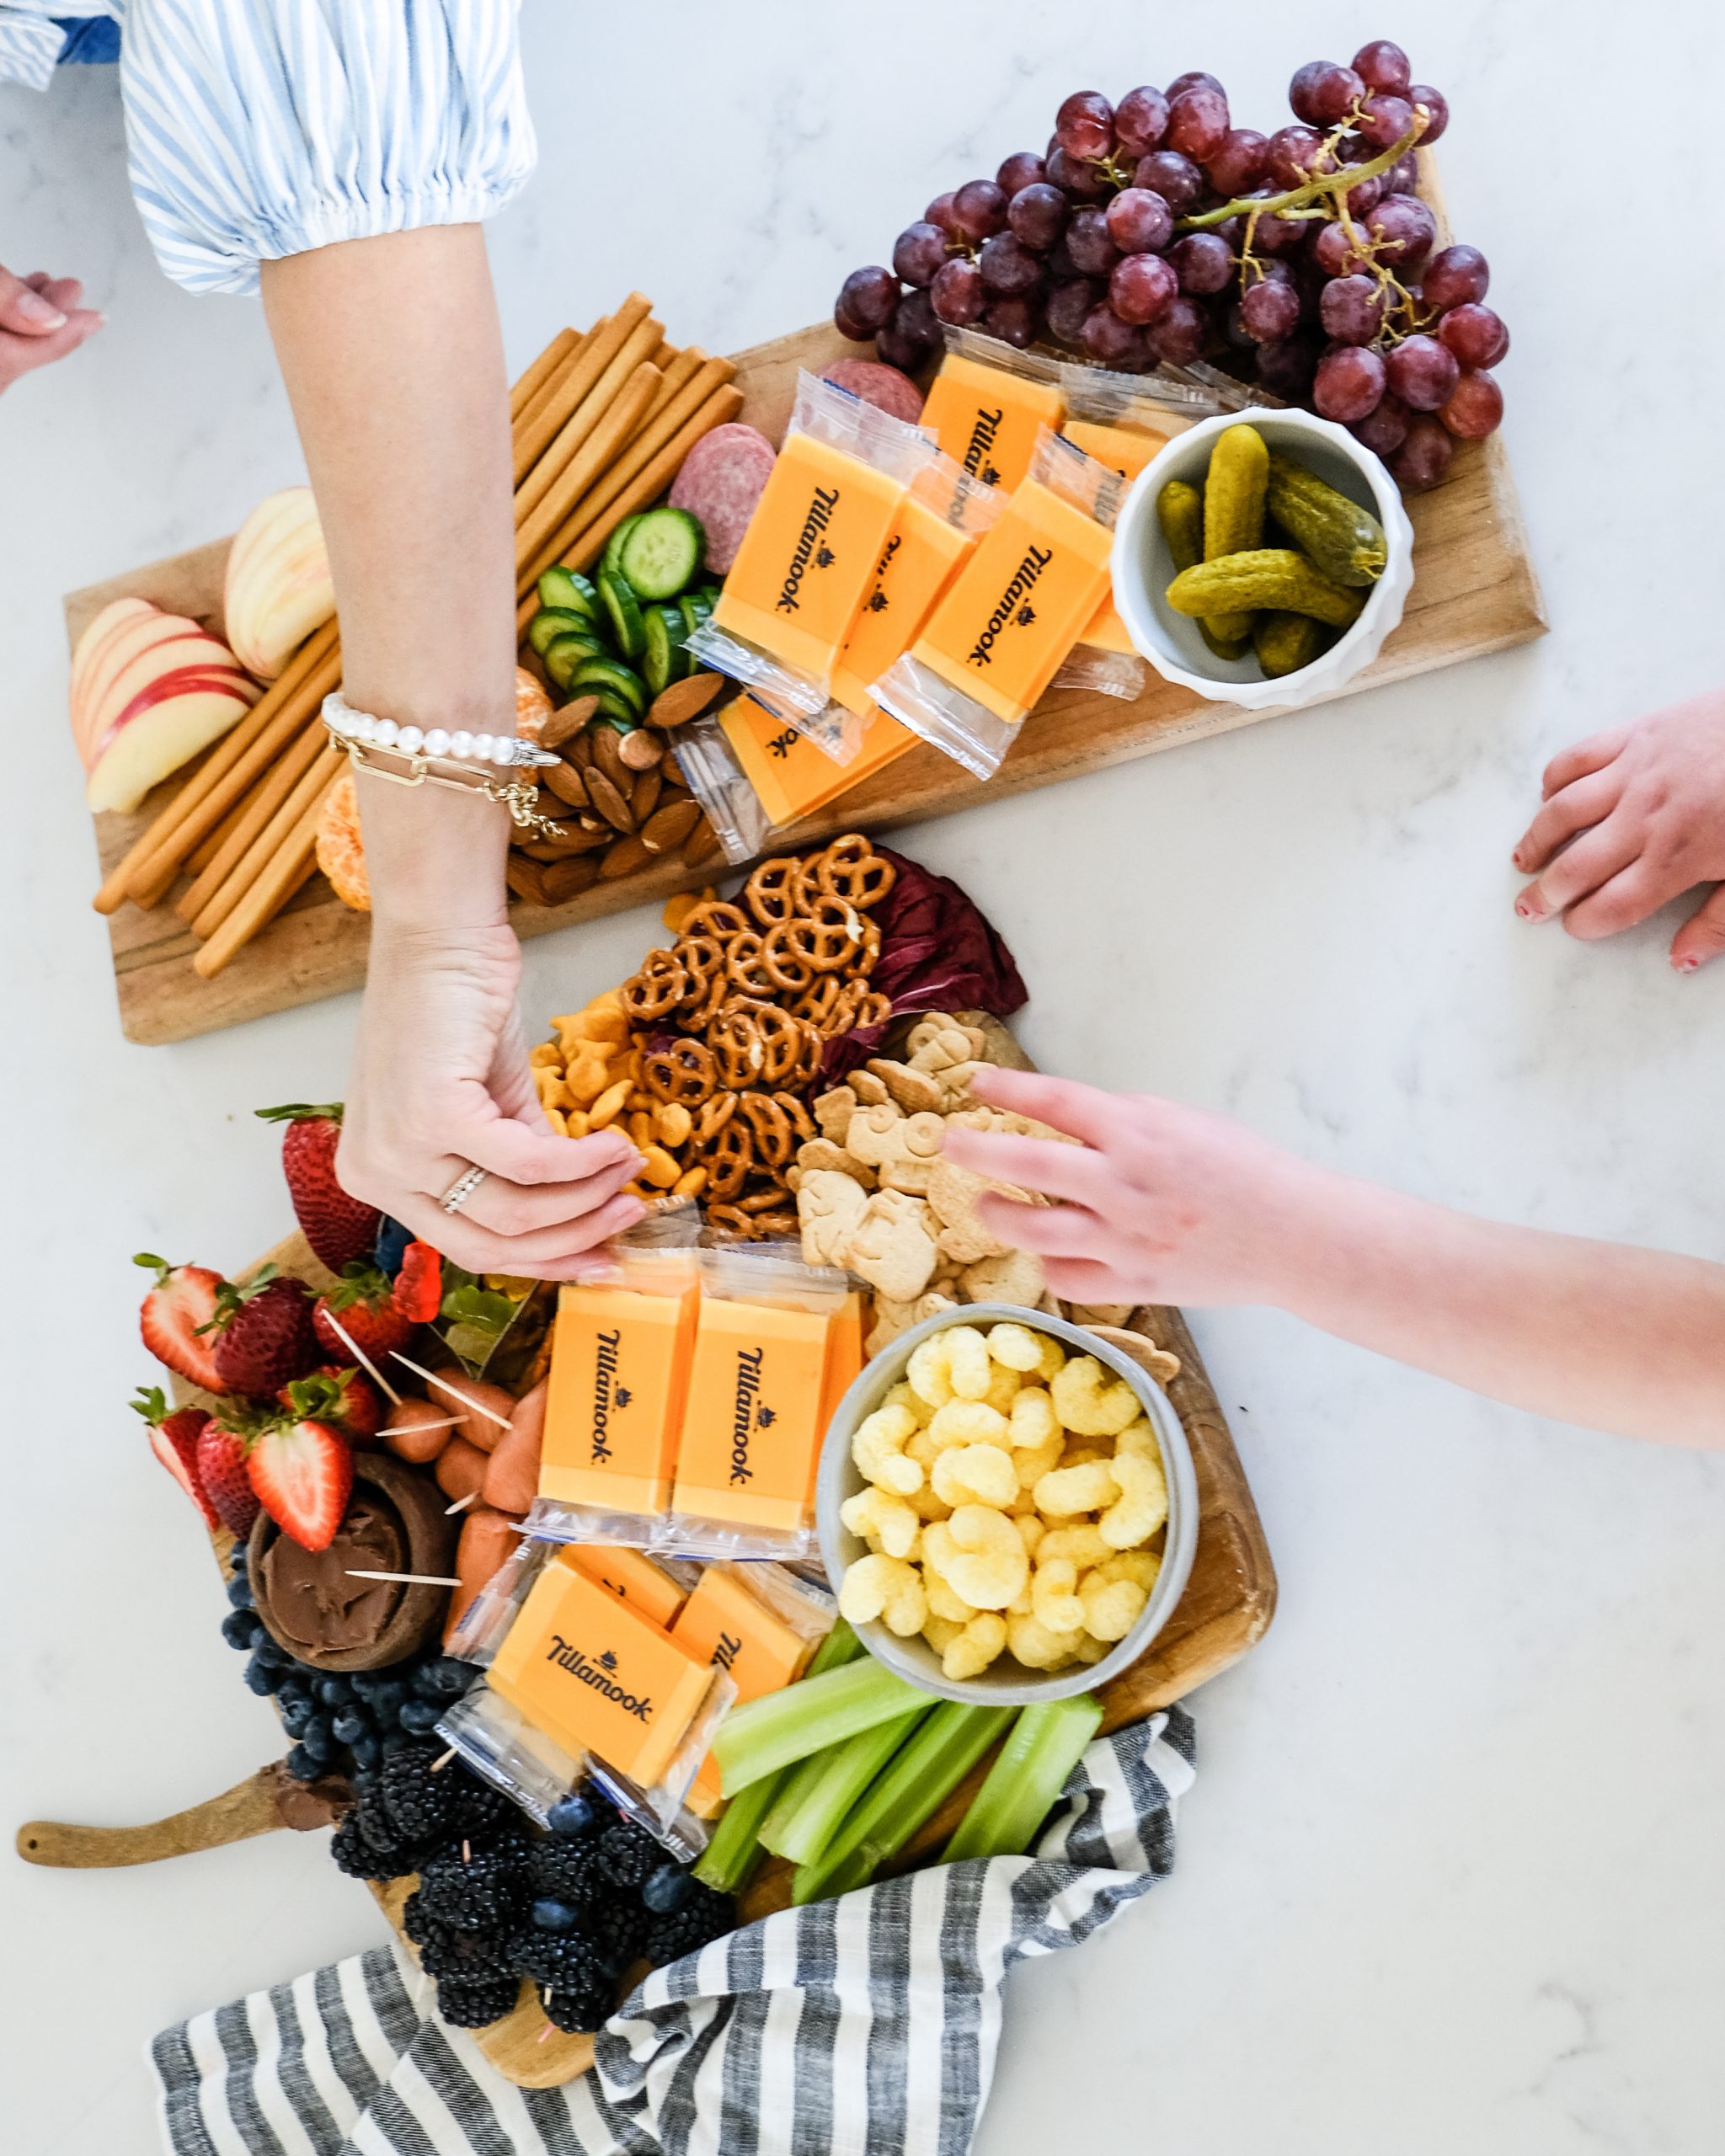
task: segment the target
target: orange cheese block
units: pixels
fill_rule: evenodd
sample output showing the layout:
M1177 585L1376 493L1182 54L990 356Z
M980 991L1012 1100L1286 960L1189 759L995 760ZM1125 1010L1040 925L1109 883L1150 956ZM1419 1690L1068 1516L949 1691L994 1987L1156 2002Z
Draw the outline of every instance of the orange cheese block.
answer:
M919 424L934 431L939 447L981 483L1015 491L1028 473L1040 428L1059 428L1064 403L1059 385L1017 376L955 354L948 354L931 387Z
M622 1287L567 1285L561 1289L554 1336L538 1494L547 1499L649 1516L662 1513L669 1499L672 1466L683 1409L699 1302L698 1278L692 1257L677 1265L669 1257L660 1262L667 1287L681 1286L679 1293L651 1294Z
M1170 415L1165 422L1166 432L1151 432L1069 419L1062 424L1060 432L1087 454L1116 472L1129 487L1174 435L1187 430L1192 422ZM1112 652L1130 654L1135 651L1109 593L1079 640Z
M908 493L900 505L871 588L831 673L832 696L849 710L865 717L876 709L870 686L909 648L963 563L978 544L981 531L957 526L914 493Z
M574 1545L567 1549L567 1557L574 1568L628 1604L653 1623L668 1630L686 1600L686 1592L678 1582L645 1555L631 1548L603 1545Z
M718 721L774 826L791 824L843 794L918 744L916 736L876 707L865 724L858 755L841 766L797 728L787 725L746 694L734 700L718 713Z
M827 442L798 430L787 437L714 609L712 622L807 674L825 680L862 606L905 489L903 483Z
M846 1295L844 1305L831 1320L826 1367L823 1377L820 1426L823 1443L841 1398L863 1368L865 1326L864 1297L854 1290Z
M726 1669L737 1686L738 1705L784 1688L798 1676L812 1646L769 1610L724 1568L714 1565L705 1571L671 1630L673 1638L712 1666ZM692 1807L708 1817L723 1796L718 1770L710 1753L697 1772L692 1792Z
M982 539L913 648L912 657L1007 723L1017 722L1032 710L1108 593L1112 532L1038 481L1026 480L1017 488L1002 517Z
M591 1753L644 1788L660 1781L711 1686L710 1666L558 1555L541 1572L488 1673L491 1687L569 1753Z
M812 1518L811 1485L822 1432L820 1418L830 1319L825 1314L748 1304L708 1295L702 1301L673 1498L676 1513L777 1532L796 1533Z

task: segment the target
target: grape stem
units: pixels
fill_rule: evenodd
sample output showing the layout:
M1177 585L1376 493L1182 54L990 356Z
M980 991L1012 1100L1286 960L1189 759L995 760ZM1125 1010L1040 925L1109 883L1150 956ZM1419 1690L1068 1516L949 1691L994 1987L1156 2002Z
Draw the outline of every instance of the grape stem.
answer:
M1276 197L1236 197L1210 211L1178 220L1176 229L1183 234L1210 228L1237 216L1253 220L1265 215L1281 215L1300 211L1323 196L1343 198L1351 188L1389 169L1415 147L1429 125L1427 108L1416 106L1413 125L1401 140L1371 160L1309 181ZM1338 213L1346 216L1345 199Z

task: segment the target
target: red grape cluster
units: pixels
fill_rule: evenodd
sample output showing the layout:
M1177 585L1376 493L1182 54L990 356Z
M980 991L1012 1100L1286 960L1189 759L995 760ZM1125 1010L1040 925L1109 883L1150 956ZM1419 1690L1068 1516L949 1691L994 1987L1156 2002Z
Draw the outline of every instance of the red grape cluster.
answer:
M1041 339L1124 371L1207 360L1348 426L1411 488L1434 485L1447 471L1455 438L1489 435L1502 419L1503 395L1490 371L1509 350L1509 330L1484 301L1490 273L1483 254L1464 244L1434 251L1435 219L1416 192L1416 145L1436 141L1450 117L1443 94L1412 79L1407 56L1393 42L1369 41L1348 66L1315 61L1297 70L1289 88L1294 121L1268 136L1234 125L1223 84L1204 72L1130 91L1117 104L1089 90L1065 99L1044 154L1014 152L991 179L975 179L937 197L895 243L891 266L863 267L846 279L834 311L838 328L912 372L942 344L942 325L971 326L1021 349Z

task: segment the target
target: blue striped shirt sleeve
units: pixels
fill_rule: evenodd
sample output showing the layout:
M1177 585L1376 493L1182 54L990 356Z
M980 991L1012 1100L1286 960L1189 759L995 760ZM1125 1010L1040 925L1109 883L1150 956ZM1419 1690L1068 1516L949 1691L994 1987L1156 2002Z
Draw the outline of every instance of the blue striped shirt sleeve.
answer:
M132 187L152 244L166 273L195 292L250 293L258 288L258 264L341 242L430 225L480 221L510 200L531 173L536 152L518 56L517 0L127 0L122 69Z

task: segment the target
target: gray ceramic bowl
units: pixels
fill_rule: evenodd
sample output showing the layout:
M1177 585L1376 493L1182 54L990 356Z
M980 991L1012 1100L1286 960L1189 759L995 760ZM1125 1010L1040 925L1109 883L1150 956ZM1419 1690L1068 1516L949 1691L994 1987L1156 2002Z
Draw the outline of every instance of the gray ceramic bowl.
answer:
M1136 1661L1169 1618L1188 1583L1196 1546L1199 1508L1194 1469L1183 1428L1163 1391L1139 1364L1103 1337L1054 1316L1008 1305L978 1304L938 1314L903 1334L870 1362L840 1402L826 1435L817 1487L817 1518L822 1556L830 1578L837 1585L849 1565L867 1553L867 1545L842 1525L841 1507L864 1485L852 1457L852 1440L857 1427L902 1378L912 1351L926 1337L952 1326L1014 1321L1055 1337L1074 1352L1092 1355L1133 1388L1157 1436L1168 1492L1169 1510L1162 1569L1140 1616L1130 1632L1099 1662L1048 1673L1028 1670L1007 1654L976 1679L956 1683L943 1676L940 1659L921 1637L900 1638L878 1621L857 1627L868 1652L909 1682L942 1698L980 1705L1018 1705L1071 1696L1106 1684Z

